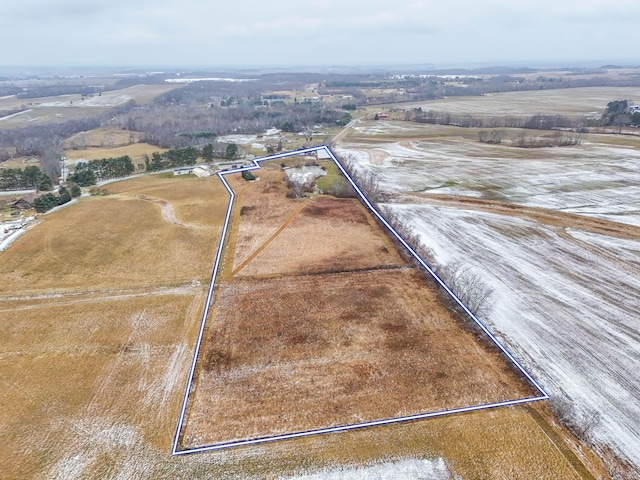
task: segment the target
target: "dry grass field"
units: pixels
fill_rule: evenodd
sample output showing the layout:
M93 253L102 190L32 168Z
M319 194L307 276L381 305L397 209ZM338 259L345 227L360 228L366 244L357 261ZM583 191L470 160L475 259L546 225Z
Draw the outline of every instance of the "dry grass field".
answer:
M0 470L1 478L159 478L181 468L181 462L171 463L170 446L202 305L228 195L217 179L178 178L156 175L110 184L111 196L80 199L77 203L41 217L45 220L0 255L2 283L0 309L0 400L4 406L0 419L2 438Z
M119 146L128 145L139 141L141 135L140 132L135 132L113 127L102 127L89 131L81 132L71 136L64 141L64 148L70 149L79 144L83 144L88 147Z
M79 133L71 137L65 141L65 155L68 163L73 164L77 159L91 160L128 155L134 164L144 163L145 155L150 156L154 152L163 152L167 150L140 141L141 133L132 131L105 127ZM85 148L78 148L81 144Z
M29 234L22 237L1 257L0 274L5 280L0 286L0 295L35 293L45 291L49 293L120 288L144 288L150 285L174 286L195 281L205 283L210 275L211 264L203 259L211 259L220 226L213 221L225 211L226 193L215 179L181 179L150 177L131 180L131 191L126 182L107 185L114 195L84 198L78 204L42 217L45 221ZM162 205L162 201L171 205L171 209Z
M501 355L482 343L454 320L429 286L411 269L383 269L360 272L245 280L237 280L224 285L219 293L198 383L198 388L184 441L188 445L201 445L437 411L531 396L537 394L515 374Z

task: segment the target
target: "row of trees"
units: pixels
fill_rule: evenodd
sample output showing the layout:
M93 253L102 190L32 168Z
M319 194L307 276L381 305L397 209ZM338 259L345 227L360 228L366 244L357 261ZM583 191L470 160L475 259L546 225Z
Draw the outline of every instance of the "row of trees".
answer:
M201 152L197 149L193 147L186 147L186 148L170 150L163 153L157 152L153 152L149 159L148 155L145 159L145 166L147 171L156 171L195 164L197 159L201 156Z
M78 164L74 172L69 178L73 182L81 186L87 186L94 185L98 182L110 179L126 177L132 174L136 170L129 156L126 155L121 157L109 158L100 159Z
M190 147L174 149L162 153L158 152L153 152L151 157L145 155L145 167L147 171L157 171L185 166L194 165L198 158L203 158L206 162L210 162L215 158L224 158L231 160L237 158L239 151L237 144L233 143L216 142L214 143L208 143L200 150L194 147Z
M457 115L433 110L423 111L420 107L405 113L405 120L420 123L447 125L452 125L471 128L518 128L544 130L565 129L565 130L582 131L590 125L584 117L575 118L558 115L552 115L538 114L530 116L519 116L475 117L469 114ZM593 126L597 126L597 121Z
M53 193L48 193L35 199L33 205L37 212L43 213L57 206L62 205L81 195L81 190L79 186L73 183L68 189L64 186L59 189L57 195Z
M495 130L487 131L483 130L478 133L478 138L481 143L495 144L497 145L505 143L511 146L523 148L562 147L560 146L575 146L580 144L582 140L582 133L557 131L550 134L534 136L528 136L523 133L514 138L507 138L507 131L501 130Z
M53 184L51 176L47 175L37 166L27 166L25 169L13 168L0 169L0 190L10 190L33 189L45 191L49 191L53 188Z
M224 144L224 147L208 143L200 150L194 147L189 147L169 150L163 153L154 152L149 156L145 156L144 168L148 171L157 171L191 165L195 164L200 156L206 161L210 161L217 156L222 156L231 160L237 157L238 149L235 143ZM119 157L106 158L78 164L73 173L69 176L69 180L81 186L90 186L102 181L110 179L126 177L135 172L135 167L130 157L127 155ZM143 168L140 163L139 168Z

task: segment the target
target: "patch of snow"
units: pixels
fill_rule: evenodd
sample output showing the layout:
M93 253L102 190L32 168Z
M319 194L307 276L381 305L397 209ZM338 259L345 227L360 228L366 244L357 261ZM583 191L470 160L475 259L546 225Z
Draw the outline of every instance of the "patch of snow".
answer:
M318 178L327 174L327 171L318 166L301 166L297 167L287 168L284 170L285 174L290 181L296 184L301 185L312 183Z
M230 143L234 143L243 145L247 145L253 143L257 137L252 134L231 134L223 136L219 137L220 142Z
M591 436L596 442L606 444L636 465L640 465L640 334L638 319L640 301L640 239L626 239L592 233L575 228L562 229L511 216L447 206L422 204L391 204L390 208L399 214L433 253L438 264L461 261L494 290L495 308L486 323L552 396L562 396L571 400L574 418L586 418L595 411L600 415L600 421ZM519 151L502 150L498 154L495 147L449 139L445 140L342 144L336 153L350 156L357 169L375 169L379 174L381 189L389 193L418 191L475 197L602 218L620 223L640 225L640 149L592 143L574 147L536 150L520 157Z
M360 467L344 467L324 470L320 472L300 475L292 477L280 477L280 480L313 480L381 480L385 479L404 480L421 480L425 479L434 480L443 480L460 477L452 477L448 469L446 464L442 458L432 460L426 459L408 459L373 465Z
M10 234L0 241L0 252L6 250L10 245L28 230L21 228L13 231Z

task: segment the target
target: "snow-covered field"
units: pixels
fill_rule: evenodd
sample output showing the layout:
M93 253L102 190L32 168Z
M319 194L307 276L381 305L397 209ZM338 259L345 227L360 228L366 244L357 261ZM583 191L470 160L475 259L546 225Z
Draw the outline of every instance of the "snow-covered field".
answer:
M381 180L385 191L397 192L412 191L458 195L508 201L516 204L587 215L640 226L640 150L634 148L612 147L599 144L586 144L576 147L538 149L530 155L538 158L502 158L497 156L500 148L466 142L437 142L413 141L406 144L390 143L375 145L376 157L384 160L376 162L383 175ZM348 153L365 163L369 161L370 155L363 151L349 149Z
M640 239L614 233L610 236L583 230L574 224L569 227L539 223L531 219L435 201L417 199L415 203L390 204L433 252L438 263L444 264L461 260L494 289L495 305L487 323L553 396L564 396L572 401L576 421L586 426L594 417L600 417L589 433L594 440L612 447L640 468L640 272ZM416 191L479 198L592 216L618 222L622 231L626 225L640 225L640 151L630 148L614 148L587 144L581 147L535 152L540 158L508 159L488 155L485 147L453 142L412 142L401 144L343 144L337 152L351 155L363 168L375 168L380 172L382 190L395 193Z

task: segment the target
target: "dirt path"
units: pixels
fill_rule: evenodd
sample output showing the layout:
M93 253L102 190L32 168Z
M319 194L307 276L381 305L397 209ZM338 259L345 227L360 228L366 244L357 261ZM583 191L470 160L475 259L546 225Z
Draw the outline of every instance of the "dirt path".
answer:
M476 210L503 215L513 216L562 229L574 228L594 233L626 239L640 239L640 227L598 218L534 207L530 207L498 201L459 196L435 194L412 193L410 194L402 194L395 196L394 200L399 203L413 203L417 200L421 203L437 204L463 208L469 210Z
M25 310L42 308L41 300L48 300L55 301L55 305L68 305L80 303L90 303L98 301L113 301L136 297L160 296L169 295L190 295L202 288L199 282L171 287L159 287L151 289L147 288L143 290L136 289L114 290L92 290L67 292L52 294L33 295L0 297L0 305L4 306L7 305L7 308L0 308L0 312L6 311ZM30 302L31 300L35 303L20 306L12 305L8 302Z
M126 198L133 198L153 203L159 206L161 210L161 214L164 220L168 222L185 228L196 229L206 229L207 227L200 225L184 223L177 218L173 205L165 200L145 195L138 195L116 194L111 197Z
M232 272L232 275L236 275L257 256L277 237L286 229L297 216L309 203L305 202L295 209L292 213L278 229L268 238L247 258Z

